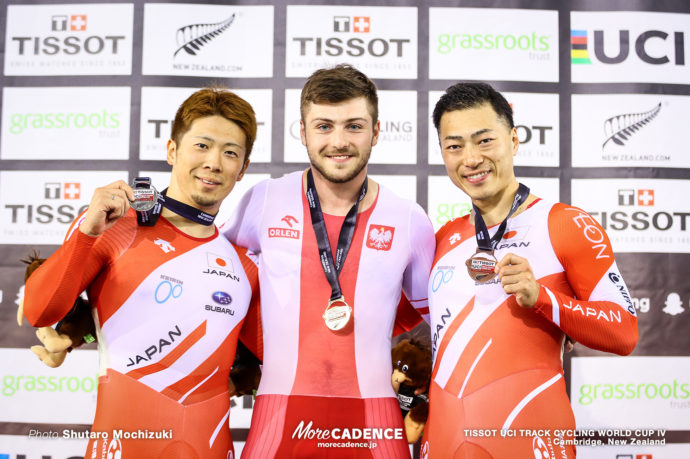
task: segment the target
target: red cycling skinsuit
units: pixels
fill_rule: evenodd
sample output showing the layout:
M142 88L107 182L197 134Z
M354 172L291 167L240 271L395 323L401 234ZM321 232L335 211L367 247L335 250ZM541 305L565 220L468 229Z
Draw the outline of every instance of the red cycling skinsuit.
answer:
M319 440L306 435L308 425L340 435L345 429L403 429L402 417L391 383L391 335L402 290L422 315L428 314L426 291L434 247L433 230L427 216L417 204L402 199L380 185L376 202L358 215L352 244L339 277L345 298L353 309L352 319L342 334L327 329L322 316L332 292L320 262L316 239L304 193L301 171L260 183L245 195L232 218L220 229L230 240L258 254L263 334L263 372L248 439L242 454L246 458L325 457L397 458L410 456L402 430L399 439L375 439L376 448L319 446L318 442L348 444L348 438ZM325 215L329 241L335 246L344 217ZM364 438L352 442L371 443Z
M234 455L228 424L230 403L228 392L228 377L238 338L256 282L256 267L246 256L243 249L237 249L217 232L209 238L195 238L181 232L162 217L154 227L137 226L135 211L131 210L112 227L98 238L89 237L77 229L80 219L73 225L63 246L30 277L26 287L25 315L34 326L51 325L66 315L77 296L86 288L93 308L99 344L100 366L97 407L92 433L106 432L109 438L89 440L85 458L107 458L120 453L122 458L228 458Z
M574 458L575 454L572 432L575 422L565 389L562 366L562 346L565 333L581 344L595 349L620 354L632 353L638 337L635 309L616 264L610 243L602 227L584 211L561 203L553 204L538 200L523 212L508 220L508 226L495 254L499 261L509 252L527 259L541 288L534 308L520 308L513 296L505 293L497 278L485 284L475 283L466 271L465 261L474 254L477 246L474 227L467 216L448 223L437 234L437 251L429 282L429 295L434 363L430 393L430 412L421 447L422 458ZM558 430L566 430L565 438L557 438ZM498 226L489 229L492 236Z

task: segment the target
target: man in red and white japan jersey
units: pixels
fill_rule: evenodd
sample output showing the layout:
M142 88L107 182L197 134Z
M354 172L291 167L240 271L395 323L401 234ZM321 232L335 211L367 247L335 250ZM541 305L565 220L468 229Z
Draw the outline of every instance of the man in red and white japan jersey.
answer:
M178 109L167 146L167 160L173 171L165 200L188 206L188 212L174 212L164 207L155 226L138 226L136 214L127 201L134 199L133 190L122 180L96 190L87 211L74 222L63 245L31 276L27 284L24 314L34 326L48 326L66 315L77 296L85 289L93 306L100 352L100 373L96 414L85 458L121 457L126 458L226 458L234 455L228 424L229 412L228 377L240 331L257 279L255 265L248 259L244 250L234 248L212 223L219 206L245 172L256 133L256 121L252 106L236 95L223 89L203 89L190 96ZM194 214L212 216L203 225Z
M399 406L391 384L391 337L401 290L422 315L428 315L426 288L435 244L430 220L417 204L400 198L367 176L367 163L380 131L376 87L365 75L350 66L340 65L333 68L318 70L309 78L301 93L301 137L309 155L310 169L260 183L247 193L233 216L220 230L233 242L258 253L263 335L263 371L248 438L242 454L246 458L323 457L394 458L409 457ZM337 263L345 258L338 276ZM329 247L333 263L327 261Z
M572 434L558 439L556 431L576 428L563 377L562 352L565 334L588 347L622 355L631 353L638 339L637 320L630 296L616 264L610 242L601 226L584 211L568 204L548 202L533 195L516 180L512 163L519 144L510 105L498 92L485 83L459 84L450 87L437 103L433 115L446 168L451 181L472 199L473 213L451 221L436 233L437 249L428 286L434 360L430 393L430 411L421 449L423 458L575 458Z

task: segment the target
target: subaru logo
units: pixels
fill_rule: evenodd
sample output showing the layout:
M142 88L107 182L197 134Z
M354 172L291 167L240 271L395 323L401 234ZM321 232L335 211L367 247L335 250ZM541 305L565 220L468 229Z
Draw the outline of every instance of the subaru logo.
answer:
M232 298L228 293L219 291L212 294L212 300L218 304L224 305L228 305L232 302Z

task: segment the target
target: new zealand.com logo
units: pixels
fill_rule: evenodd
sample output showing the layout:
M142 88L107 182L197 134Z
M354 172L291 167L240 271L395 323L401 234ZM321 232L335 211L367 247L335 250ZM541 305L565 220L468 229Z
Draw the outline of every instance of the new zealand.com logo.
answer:
M176 42L178 47L173 56L176 57L179 52L184 50L187 54L196 56L198 51L206 44L229 28L235 18L234 12L229 18L221 22L212 24L193 24L184 26L176 30Z
M660 101L653 109L640 113L628 113L616 115L604 121L604 130L606 138L602 146L602 150L610 141L620 146L624 146L631 136L644 127L659 114L661 107Z

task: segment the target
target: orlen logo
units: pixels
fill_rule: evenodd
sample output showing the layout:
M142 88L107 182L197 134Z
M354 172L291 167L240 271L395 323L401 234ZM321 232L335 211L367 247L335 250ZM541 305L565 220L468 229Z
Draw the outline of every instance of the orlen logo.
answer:
M80 199L81 191L81 184L76 182L67 182L63 183L57 182L46 182L44 185L44 199L66 199L70 200L75 199Z
M15 36L10 38L11 43L17 46L17 54L21 56L26 55L38 56L43 55L73 55L84 53L92 55L105 54L117 55L122 48L121 41L126 39L124 35L89 35L87 30L88 18L86 14L76 14L74 15L54 15L50 17L50 23L45 25L50 34L46 36Z
M347 38L340 36L333 37L293 37L292 40L299 43L299 56L327 56L336 57L344 54L353 57L358 57L366 55L374 57L384 57L390 55L400 58L409 47L411 39L401 38L384 38L373 36ZM371 33L375 29L370 16L333 16L333 23L334 34L350 33L359 35Z
M655 212L653 208L659 203L655 199L655 193L653 189L619 189L617 197L620 210L612 211L590 212L591 215L598 219L604 229L620 231L630 229L638 231L644 231L653 228L659 231L667 231L673 228L688 231L690 212L674 211L661 211ZM640 206L643 210L633 210Z
M634 42L634 56L643 62L652 65L672 64L678 66L685 66L684 32L676 31L669 33L659 30L647 30L632 38L629 30L617 30L618 39L615 39L616 31L610 30L594 30L590 41L590 31L581 29L573 29L571 33L571 64L586 65L592 64L592 58L603 64L620 64L631 56L630 44ZM660 43L665 47L665 51L650 53L648 44L650 40L655 41L654 48L658 49ZM589 51L593 48L593 54Z

